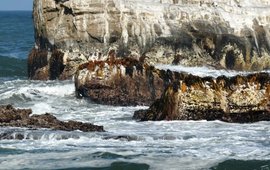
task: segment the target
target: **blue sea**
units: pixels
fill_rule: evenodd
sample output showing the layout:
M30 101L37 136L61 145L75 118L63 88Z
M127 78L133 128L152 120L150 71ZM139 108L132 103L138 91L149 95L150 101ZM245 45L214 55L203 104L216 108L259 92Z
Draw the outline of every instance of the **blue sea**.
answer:
M0 78L20 78L27 79L27 68L26 70L27 62L27 56L29 52L33 46L34 42L34 33L33 29L32 16L31 12L18 12L12 11L4 12L0 11L0 69Z
M98 125L103 125L106 131L105 133L86 133L78 131L71 132L57 131L46 129L39 129L35 130L23 128L0 127L0 169L71 169L116 170L203 170L209 169L216 170L270 170L270 122L261 122L250 124L231 124L218 121L171 121L149 122L137 122L132 120L133 112L138 109L147 108L142 106L132 107L118 107L99 105L87 100L75 98L75 88L72 80L64 81L33 81L27 79L27 56L34 44L34 32L31 12L9 11L11 12L0 12L0 105L11 104L19 108L31 108L34 114L51 113L61 120L74 120L94 123ZM22 140L13 139L18 135L23 136Z

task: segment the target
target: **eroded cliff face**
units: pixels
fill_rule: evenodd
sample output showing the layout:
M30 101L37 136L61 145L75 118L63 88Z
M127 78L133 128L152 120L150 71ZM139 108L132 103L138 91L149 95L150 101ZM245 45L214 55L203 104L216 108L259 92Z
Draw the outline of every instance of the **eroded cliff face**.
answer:
M140 59L151 66L157 63L193 65L210 65L215 67L242 70L262 70L270 67L270 40L269 36L270 26L270 2L266 0L220 0L216 1L208 0L123 0L34 0L34 16L36 45L32 53L37 56L44 55L43 57L30 57L29 65L31 72L29 77L39 79L41 74L42 79L68 78L73 75L80 64L90 60L106 60L110 51L115 49L117 57L126 57ZM63 53L60 60L58 55L54 55L54 50ZM40 63L35 65L31 63Z

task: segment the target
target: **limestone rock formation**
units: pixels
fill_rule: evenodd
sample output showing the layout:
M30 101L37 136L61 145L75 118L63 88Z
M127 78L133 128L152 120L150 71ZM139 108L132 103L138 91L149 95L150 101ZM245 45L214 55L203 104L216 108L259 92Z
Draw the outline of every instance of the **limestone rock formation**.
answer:
M72 131L76 130L80 130L84 132L90 132L95 131L102 132L104 131L103 126L99 126L88 123L84 123L75 121L71 121L65 122L59 120L55 117L52 115L47 113L43 115L34 115L30 116L32 112L32 110L28 109L16 109L11 106L12 105L8 105L6 106L0 106L0 126L18 127L37 128L47 128L55 130Z
M171 83L164 92L161 98L155 101L148 110L144 110L136 111L134 115L134 119L145 120L220 120L228 122L238 122L242 123L260 121L270 121L270 77L268 73L257 73L244 76L237 76L229 78L222 76L216 78L208 77L203 78L190 75L182 80Z
M151 65L156 63L193 65L209 65L231 69L242 70L260 70L270 68L270 42L269 37L270 25L270 2L266 0L155 0L42 0L35 0L33 13L35 29L35 46L29 58L29 77L35 79L63 79L70 78L76 71L79 65L89 60L107 60L110 50L114 49L117 57L125 57L138 58Z

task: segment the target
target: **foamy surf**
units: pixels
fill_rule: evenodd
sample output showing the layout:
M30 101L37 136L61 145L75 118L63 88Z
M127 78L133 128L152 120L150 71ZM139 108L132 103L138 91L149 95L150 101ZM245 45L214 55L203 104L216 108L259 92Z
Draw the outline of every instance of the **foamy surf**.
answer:
M180 65L156 65L155 67L162 70L169 70L177 72L182 72L192 74L197 76L204 77L208 76L216 78L216 77L221 76L232 77L238 75L246 75L254 73L258 73L256 72L236 71L232 70L228 70L222 69L218 70L208 67L204 66L200 67L188 67ZM262 72L270 73L269 69Z
M167 169L169 164L169 169L207 169L216 166L223 162L227 166L227 160L240 160L244 161L259 160L270 160L270 138L268 134L270 130L269 122L260 122L252 124L230 124L218 121L209 122L205 121L180 121L138 122L131 119L135 110L148 108L144 106L130 107L118 107L95 104L88 100L82 99L76 99L74 91L74 81L50 81L46 82L23 80L14 80L12 81L6 81L0 85L0 104L7 104L13 101L15 106L21 108L32 108L34 114L39 114L47 112L52 113L61 120L74 120L94 123L98 125L103 125L107 132L103 133L85 133L78 131L70 132L56 131L45 129L34 130L22 128L7 128L1 127L0 139L0 167L16 169L27 168L55 169L56 164L58 169L76 167L99 168L103 169L123 166L128 169L141 167L147 169ZM202 72L211 74L203 68Z

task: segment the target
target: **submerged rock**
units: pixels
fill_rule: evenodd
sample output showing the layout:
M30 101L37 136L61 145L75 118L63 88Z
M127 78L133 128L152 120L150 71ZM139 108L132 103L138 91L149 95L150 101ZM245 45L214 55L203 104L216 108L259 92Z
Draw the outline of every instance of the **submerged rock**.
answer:
M262 70L270 67L270 48L269 33L270 11L269 1L265 0L233 1L222 0L214 2L210 0L203 1L193 0L186 1L182 0L131 0L127 1L119 0L96 1L88 0L35 0L33 12L35 31L35 47L29 57L29 77L33 79L66 79L72 77L79 65L90 60L107 60L113 48L117 57L141 58L147 64L161 63L166 64L181 64L190 66L203 65L211 65L215 67L239 70Z
M227 78L229 77L221 76L216 78L207 77L203 78L190 75L179 81L175 81L168 86L164 92L161 98L155 101L148 110L144 110L136 111L134 115L134 119L138 119L143 121L150 120L220 120L228 122L236 122L243 123L247 122L266 121L270 121L270 77L268 73L259 73L255 74L251 74L246 76L238 76Z
M103 139L108 140L113 140L128 141L141 141L145 139L143 138L138 136L124 135L120 135L116 136L108 136L103 138Z
M31 109L16 109L10 105L6 105L8 106L0 106L0 126L21 127L34 128L47 128L55 130L71 131L78 130L85 132L90 132L95 131L102 132L104 131L103 126L99 126L88 123L84 123L75 121L71 121L65 122L59 120L54 116L48 113L47 113L43 115L35 115L29 116L33 113Z

